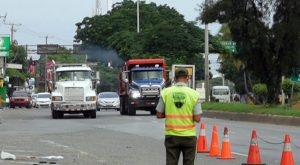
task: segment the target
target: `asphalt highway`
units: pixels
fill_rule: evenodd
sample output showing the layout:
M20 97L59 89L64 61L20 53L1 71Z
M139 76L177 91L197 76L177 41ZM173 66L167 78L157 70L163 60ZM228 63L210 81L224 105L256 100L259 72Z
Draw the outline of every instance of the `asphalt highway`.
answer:
M86 119L81 115L66 115L64 119L51 119L50 113L50 109L45 108L43 109L8 109L0 111L0 146L2 151L16 155L17 160L0 160L0 165L33 164L53 163L67 165L163 165L165 161L164 138L164 121L156 119L147 112L139 111L136 116L121 116L118 111L110 110L97 112L97 119ZM251 132L254 128L261 139L258 140L262 159L264 163L273 165L280 164L280 160L283 147L282 142L286 133L291 135L295 164L300 164L300 147L300 128L298 127L233 121L204 118L202 120L206 125L206 133L208 141L210 142L212 128L214 124L218 125L219 139L221 145L223 127L228 127L232 150L236 159L234 160L219 160L215 158L210 158L203 154L197 154L196 164L211 165L239 165L246 162L250 141Z

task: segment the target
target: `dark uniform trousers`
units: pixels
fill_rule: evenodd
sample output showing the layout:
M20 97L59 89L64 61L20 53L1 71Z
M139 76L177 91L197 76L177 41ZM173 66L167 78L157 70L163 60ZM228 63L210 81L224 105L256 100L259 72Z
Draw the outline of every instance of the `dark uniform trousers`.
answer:
M195 156L196 148L196 144L197 140L196 136L187 137L173 136L167 136L165 137L166 157L166 165L178 165L179 158L182 151L183 157L183 165L194 165Z

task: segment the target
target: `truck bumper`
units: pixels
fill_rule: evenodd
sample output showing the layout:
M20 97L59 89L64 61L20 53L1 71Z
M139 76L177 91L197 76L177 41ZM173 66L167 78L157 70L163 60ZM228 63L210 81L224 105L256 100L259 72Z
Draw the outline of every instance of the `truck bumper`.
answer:
M91 110L96 110L96 103L94 102L89 103L81 102L82 103L78 102L53 102L51 106L52 110L58 111L75 112L79 112Z
M131 104L131 106L138 110L140 109L143 110L151 110L156 107L159 100L159 97L154 97L156 98L147 98L131 99L129 100L129 104Z

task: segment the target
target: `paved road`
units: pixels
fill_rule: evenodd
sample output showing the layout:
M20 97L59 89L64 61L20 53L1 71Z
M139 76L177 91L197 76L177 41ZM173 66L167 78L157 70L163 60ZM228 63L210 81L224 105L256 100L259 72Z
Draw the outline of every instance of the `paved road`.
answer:
M148 113L138 112L138 116L120 116L118 112L113 110L97 112L97 119L86 119L79 115L68 115L64 119L54 120L50 118L50 109L15 109L0 111L0 146L2 150L16 155L18 159L14 161L0 160L0 165L29 164L38 164L44 161L67 165L155 165L164 164L165 160L165 155L163 143L163 120L158 120L153 116L148 115ZM204 118L202 121L207 124L207 135L210 140L212 125L216 123L219 127L219 138L221 141L221 127L228 126L230 133L230 138L232 145L232 149L235 154L236 160L225 161L218 160L214 158L208 158L203 154L198 154L196 164L215 165L239 165L246 160L249 145L251 130L256 129L259 136L273 142L278 142L283 141L284 134L288 132L291 134L293 142L300 145L300 131L299 127L294 127L252 123L221 120ZM264 162L272 165L279 164L283 145L281 144L268 144L259 140L262 157ZM295 156L300 154L300 149L293 146L294 156L296 161L295 164L300 164L300 158ZM63 160L52 160L44 158L50 156L64 156Z

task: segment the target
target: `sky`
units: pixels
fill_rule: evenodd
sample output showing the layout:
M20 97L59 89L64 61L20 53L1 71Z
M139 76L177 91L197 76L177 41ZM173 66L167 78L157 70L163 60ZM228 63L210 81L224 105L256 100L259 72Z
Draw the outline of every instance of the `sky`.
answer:
M81 22L84 17L88 16L88 17L92 16L95 9L95 0L0 0L1 7L0 10L0 16L7 14L6 23L10 23L21 24L21 26L16 26L16 30L14 37L20 45L33 45L45 43L45 37L48 36L48 44L72 45L73 43L76 28L75 23ZM154 2L160 5L166 4L174 8L185 17L186 21L195 21L199 13L196 9L198 8L197 5L203 3L204 0L146 0L146 3ZM1 19L0 26L0 35L5 34L10 34L10 26L3 24ZM216 34L221 26L217 24L210 24L209 29L212 34ZM104 15L107 11L107 0L100 0L102 12ZM119 2L122 0L113 0L113 3Z

